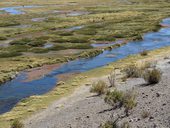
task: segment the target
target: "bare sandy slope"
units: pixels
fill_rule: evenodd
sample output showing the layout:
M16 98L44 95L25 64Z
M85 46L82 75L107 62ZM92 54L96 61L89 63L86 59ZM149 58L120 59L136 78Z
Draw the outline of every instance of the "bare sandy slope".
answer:
M93 94L89 93L89 86L84 85L79 88L70 96L57 101L50 106L45 110L41 112L34 115L25 121L25 127L28 128L95 128L99 127L101 123L103 123L109 119L112 114L116 119L117 115L123 115L123 108L110 111L105 111L111 109L111 106L104 103L103 97L98 97ZM165 59L161 58L156 67L159 67L163 73L162 79L160 83L153 86L141 86L144 82L144 80L139 78L137 79L130 79L124 83L117 83L117 89L125 91L134 88L137 94L137 102L138 102L137 106L133 109L132 114L128 117L123 118L119 119L118 123L121 124L124 122L129 122L130 126L133 128L170 128L170 63L170 59ZM148 117L144 119L140 116L144 111L148 111L150 113ZM107 80L107 76L100 79L104 79Z

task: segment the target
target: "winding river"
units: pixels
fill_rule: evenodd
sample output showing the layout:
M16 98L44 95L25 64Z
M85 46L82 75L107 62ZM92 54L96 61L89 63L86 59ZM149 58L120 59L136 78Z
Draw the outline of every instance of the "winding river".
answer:
M161 24L162 24L168 27L161 28L158 32L151 32L144 35L142 41L136 41L130 42L125 45L110 51L105 51L101 54L95 57L87 59L81 59L73 61L68 62L68 63L63 65L59 68L51 72L43 77L39 79L28 82L23 82L27 79L26 73L23 72L18 75L15 79L0 86L0 114L10 111L18 102L24 98L28 97L32 95L40 95L46 93L51 90L55 87L57 81L56 76L60 74L68 73L73 72L83 72L99 67L103 66L107 64L118 60L126 57L132 54L136 54L140 52L145 49L146 50L151 50L156 49L167 46L170 46L170 26L170 18L168 18L163 20ZM112 54L116 55L113 58L108 56Z

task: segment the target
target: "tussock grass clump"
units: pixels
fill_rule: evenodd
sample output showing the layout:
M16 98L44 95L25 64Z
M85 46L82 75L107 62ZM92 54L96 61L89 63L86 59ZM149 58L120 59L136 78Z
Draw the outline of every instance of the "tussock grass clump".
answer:
M124 95L122 91L115 90L113 91L108 91L104 100L106 100L104 101L115 108L120 107L124 104L123 103Z
M105 99L104 99L106 103L110 104L110 105L114 107L112 108L119 108L123 106L125 108L125 112L126 116L129 116L129 110L133 109L136 105L137 104L135 98L136 98L136 94L135 96L134 92L130 91L128 91L125 93L121 92L123 91L113 90L115 91L107 92Z
M143 73L143 77L145 81L149 84L154 84L159 83L159 82L161 79L161 75L162 75L161 71L155 68L154 69L148 70L147 70Z
M23 39L15 40L10 42L10 45L27 45L33 47L38 47L43 46L46 42L46 41L40 38L31 39L27 38L21 38Z
M11 128L23 128L25 126L18 120L14 120L11 125Z
M111 87L115 87L115 81L116 77L115 79L116 75L115 77L115 71L113 71L113 73L112 71L108 77L108 79L110 86Z
M140 68L135 65L130 65L128 66L124 69L124 70L126 74L126 75L128 78L132 77L136 78L141 77L142 72L141 68Z
M150 116L150 112L149 112L145 110L143 110L141 114L141 117L144 119Z
M91 86L90 92L95 93L97 93L97 95L101 95L105 93L107 90L107 86L105 82L101 80L96 83L93 83L92 88Z
M124 95L123 105L125 109L125 112L126 116L129 116L129 111L135 107L137 105L136 100L136 96L133 91L127 91Z

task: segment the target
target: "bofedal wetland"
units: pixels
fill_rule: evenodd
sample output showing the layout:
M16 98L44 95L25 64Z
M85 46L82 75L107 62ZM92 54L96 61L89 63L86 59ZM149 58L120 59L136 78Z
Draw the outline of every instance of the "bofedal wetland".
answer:
M111 64L121 67L127 64L128 60L132 62L136 60L147 58L154 56L156 52L162 55L169 51L169 47L170 25L170 4L168 1L150 0L151 1L143 0L95 0L91 1L83 0L65 0L61 1L51 0L47 1L43 0L34 0L30 1L22 0L9 1L3 0L0 3L0 82L0 127L4 128L8 128L13 120L18 119L23 120L32 114L40 110L47 108L49 104L58 99L69 94L82 83L86 83L87 79L108 74L111 68L105 65ZM27 81L29 72L32 72L41 70L40 75L34 77ZM70 73L74 74L64 82L60 81L59 76L65 74L69 74ZM141 52L152 50L147 57L138 55L132 57L129 55L141 53Z

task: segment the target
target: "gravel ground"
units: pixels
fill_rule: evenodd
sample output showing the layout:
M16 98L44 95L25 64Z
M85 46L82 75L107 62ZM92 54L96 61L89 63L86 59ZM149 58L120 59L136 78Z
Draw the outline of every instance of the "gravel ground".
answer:
M118 109L110 111L111 107L104 102L103 97L96 96L93 94L89 93L89 86L82 86L76 90L71 96L64 98L54 103L45 110L41 112L34 115L25 121L25 127L28 128L97 128L103 123L110 119L111 116L116 117L123 114L123 108ZM139 78L135 79L130 79L126 81L126 83L117 84L117 88L123 91L128 90L133 88L137 95L137 105L132 111L131 115L128 117L122 118L118 120L118 124L121 124L127 121L132 128L170 128L170 69L170 64L168 63L170 59L163 59L157 63L157 67L160 68L163 73L161 82L158 84L150 86L141 86L144 82L144 80ZM148 117L144 118L142 116L143 112L148 112ZM101 78L106 80L106 77Z

